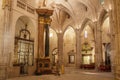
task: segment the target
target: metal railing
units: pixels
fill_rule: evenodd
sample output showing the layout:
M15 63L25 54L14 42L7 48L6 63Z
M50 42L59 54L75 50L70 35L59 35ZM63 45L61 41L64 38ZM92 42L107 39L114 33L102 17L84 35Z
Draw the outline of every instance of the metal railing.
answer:
M17 7L18 7L30 13L35 14L35 8L34 8L28 4L20 0L17 0Z

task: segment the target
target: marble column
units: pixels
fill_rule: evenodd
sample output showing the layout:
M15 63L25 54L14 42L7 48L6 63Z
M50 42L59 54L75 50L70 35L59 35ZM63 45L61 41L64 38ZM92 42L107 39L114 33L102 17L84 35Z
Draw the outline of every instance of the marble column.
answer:
M44 39L44 17L40 16L39 18L38 25L38 58L43 58L45 56L44 53L45 49L44 51L44 42L45 44Z
M81 47L81 43L80 30L78 29L76 29L76 67L79 68L80 68L81 63L82 65L82 60Z
M96 70L99 66L99 65L103 63L102 50L102 34L101 27L99 22L95 22L96 27L95 28L95 64Z
M46 19L45 30L45 57L49 57L49 24ZM45 18L48 19L50 18Z
M39 24L38 22L38 58L50 57L49 56L49 25L51 21L50 16L52 15L53 11L54 10L42 9L37 9L38 17L39 22L38 20Z
M47 24L45 27L45 57L49 57L49 28Z
M37 74L41 74L45 69L45 68L50 69L50 65L49 50L49 26L51 22L50 16L53 14L53 10L43 9L38 9L36 10L38 14L38 56L36 62L37 60L36 65L37 65L36 68L36 72ZM49 66L47 67L43 66L45 65L46 62ZM42 65L42 67L39 66L40 62Z

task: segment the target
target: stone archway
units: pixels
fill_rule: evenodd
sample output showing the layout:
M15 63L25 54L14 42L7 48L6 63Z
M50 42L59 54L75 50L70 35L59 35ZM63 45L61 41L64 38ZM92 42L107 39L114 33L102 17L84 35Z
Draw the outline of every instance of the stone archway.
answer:
M87 47L89 45L89 48L91 45L91 48L94 48L91 50L93 54L92 55L91 59L92 59L91 63L93 64L91 65L90 65L93 70L95 66L95 61L94 63L95 59L95 47L96 49L95 42L95 38L96 34L95 36L95 31L96 27L95 29L96 25L93 21L88 18L85 18L82 23L80 30L80 35L79 33L80 37L80 44L81 48L80 46L81 50L80 48L81 58L82 58L82 55L85 55L81 53L84 52L85 52L83 48L84 45L85 47L85 44ZM81 59L81 63L80 66L82 69L83 60L82 62L83 59ZM85 34L87 33L87 38L89 37L89 39L88 40L85 38L86 36ZM87 41L87 45L86 45L86 40ZM90 38L91 35L93 37ZM88 27L88 31L87 29ZM88 52L87 50L86 52ZM89 59L88 61L90 61ZM89 44L88 43L89 41ZM83 52L82 50L83 49Z
M102 35L102 49L103 61L103 65L108 66L109 71L108 69L109 72L111 69L111 54L113 53L110 53L111 51L110 47L111 49L111 44L110 46L111 42L111 36L110 23L110 19L111 18L107 17L102 24L101 29L102 33L101 37Z
M70 67L74 66L75 67L76 62L73 64L69 63L69 52L71 51L76 52L76 45L75 47L76 43L76 37L74 29L70 26L66 29L66 30L64 34L63 41L64 39L63 44L63 51L64 55L63 53L64 57L64 62L65 66L70 66L68 67L72 66ZM75 54L74 53L74 55L75 55ZM75 61L76 61L76 60L75 59Z
M15 40L14 47L15 52L14 50L14 52L12 61L13 69L15 69L15 71L14 72L18 74L13 75L16 76L23 74L29 74L34 73L35 70L34 65L35 67L34 63L35 65L34 60L35 58L34 57L35 53L34 55L34 44L35 34L35 30L34 26L35 27L33 23L29 17L25 16L21 16L17 19L15 27L15 38L14 42ZM30 71L31 67L33 71ZM11 73L13 74L15 73Z
M57 45L58 41L58 37L56 32L54 32L56 31L51 28L49 28L49 33L50 31L49 36L50 43L49 41L50 48L49 46L49 48L50 58L52 62L52 66L55 66L55 64L58 59L58 43Z
M115 31L115 27L113 27L114 25L112 12L113 10L112 11L113 6L112 1L113 0L107 1L105 2L106 6L101 10L98 21L99 25L100 28L99 28L101 32L101 38L102 50L101 48L102 52L101 51L102 55L104 65L106 61L105 60L105 53L107 44L110 44L111 46L111 50L110 48L111 52L110 50L111 54L111 59L110 57L111 65L111 69L114 63L113 61L114 61L113 57L114 59L114 44L115 38L114 40L115 36L114 35Z
M95 56L95 45L94 34L93 30L94 32L94 28L91 27L94 27L88 24L86 24L83 29L83 30L80 35L81 35L81 43L82 49L81 50L82 60L81 58L82 61L81 68L87 68L94 69L95 65L94 66L95 62L94 58Z

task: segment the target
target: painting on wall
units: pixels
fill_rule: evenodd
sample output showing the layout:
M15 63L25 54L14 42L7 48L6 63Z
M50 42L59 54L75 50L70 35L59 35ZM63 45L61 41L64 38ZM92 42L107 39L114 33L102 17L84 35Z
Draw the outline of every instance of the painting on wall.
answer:
M75 62L75 54L74 50L70 50L72 51L68 52L68 60L69 64L74 64Z
M75 56L73 55L69 55L69 62L70 64L74 64L75 62Z

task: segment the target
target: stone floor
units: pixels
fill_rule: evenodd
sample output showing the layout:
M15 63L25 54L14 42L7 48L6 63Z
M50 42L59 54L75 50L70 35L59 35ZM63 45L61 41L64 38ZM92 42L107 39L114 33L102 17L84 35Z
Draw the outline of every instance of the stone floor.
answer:
M59 75L61 76L51 75L46 75L34 76L30 76L18 77L10 79L7 80L114 80L112 73L108 72L97 72L93 70L86 70L72 69L66 69L65 74Z

